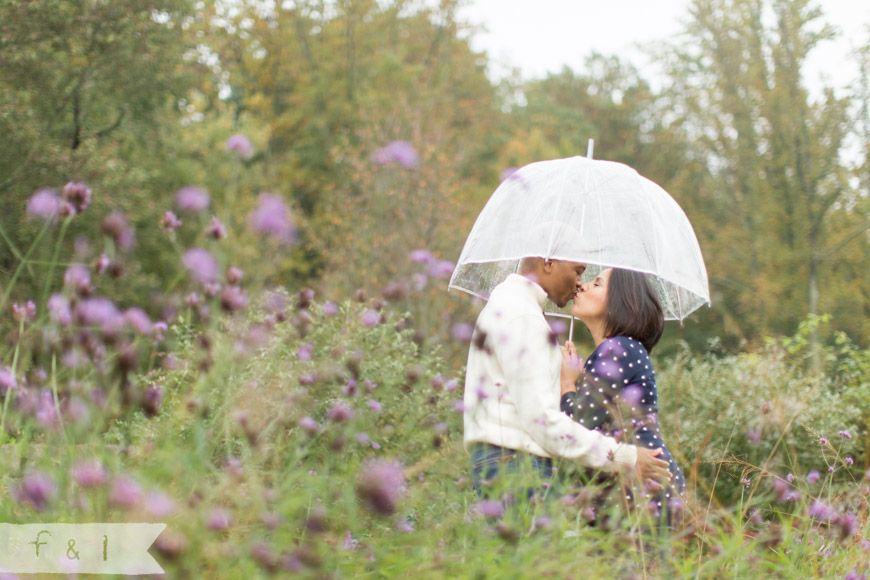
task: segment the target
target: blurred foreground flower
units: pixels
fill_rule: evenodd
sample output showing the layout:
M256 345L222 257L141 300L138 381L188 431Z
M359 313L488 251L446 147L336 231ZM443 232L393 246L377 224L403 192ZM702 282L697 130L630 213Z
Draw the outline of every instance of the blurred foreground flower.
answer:
M101 462L94 458L93 460L81 461L73 465L71 472L73 479L81 486L87 488L98 487L105 484L108 476Z
M42 511L54 496L57 489L55 483L49 475L41 472L34 472L26 474L15 490L15 498L20 503L29 505L38 511Z
M62 191L62 197L74 210L75 214L80 214L90 205L92 197L91 189L84 183L70 181L66 184Z
M219 274L219 266L217 260L206 250L198 247L194 247L185 252L182 258L182 264L191 274L196 281L202 284L208 284L217 282Z
M296 229L289 209L284 200L278 195L267 193L260 193L259 201L257 206L250 216L251 227L257 232L272 236L281 244L293 244L296 240Z
M363 465L362 471L356 492L370 510L380 515L392 515L396 509L396 504L405 491L405 479L402 467L398 462L381 460L372 460Z
M135 234L129 225L126 218L121 212L114 211L103 220L101 229L103 234L109 237L114 241L115 245L123 251L128 252L135 244Z
M228 138L226 142L226 150L231 153L242 159L248 159L252 157L254 152L253 146L248 137L242 134L235 134Z
M210 201L210 197L207 191L201 187L191 186L182 187L177 193L176 198L176 205L179 210L186 211L200 212L208 208Z
M419 160L417 152L411 144L405 141L394 141L383 147L378 149L373 153L372 158L373 163L380 165L395 163L406 169L412 169L418 166Z
M29 216L42 219L48 221L53 220L61 214L62 202L56 191L52 189L47 188L36 191L27 202L26 211Z

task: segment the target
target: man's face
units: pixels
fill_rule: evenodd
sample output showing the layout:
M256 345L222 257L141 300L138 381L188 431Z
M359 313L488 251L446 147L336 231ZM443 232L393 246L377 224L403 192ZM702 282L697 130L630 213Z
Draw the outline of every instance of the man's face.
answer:
M581 283L581 277L586 268L586 264L575 262L553 260L544 264L546 284L541 286L546 290L549 298L561 308L573 299Z

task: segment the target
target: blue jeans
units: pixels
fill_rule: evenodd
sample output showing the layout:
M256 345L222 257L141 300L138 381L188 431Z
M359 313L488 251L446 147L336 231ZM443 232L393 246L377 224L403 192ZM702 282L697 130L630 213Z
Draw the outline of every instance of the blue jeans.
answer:
M500 492L516 494L517 491L523 491L528 499L536 494L545 495L553 476L553 463L551 459L528 454L486 443L473 443L471 447L471 472L474 488L479 497L489 496L500 497Z

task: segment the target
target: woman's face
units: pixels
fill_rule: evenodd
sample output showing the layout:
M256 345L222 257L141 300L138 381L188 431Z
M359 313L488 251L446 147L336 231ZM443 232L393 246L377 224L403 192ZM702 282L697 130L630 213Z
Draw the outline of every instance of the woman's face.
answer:
M612 269L609 268L604 270L591 282L581 285L580 289L575 296L573 303L572 310L573 315L586 323L592 322L598 320L603 320L607 310L607 298L608 284Z

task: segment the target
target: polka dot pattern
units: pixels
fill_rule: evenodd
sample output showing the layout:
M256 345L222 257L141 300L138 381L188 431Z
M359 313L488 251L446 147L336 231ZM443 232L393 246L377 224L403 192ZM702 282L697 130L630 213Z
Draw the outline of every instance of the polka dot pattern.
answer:
M659 426L655 374L647 351L640 342L630 337L620 336L604 340L586 360L583 377L577 387L577 392L563 394L561 402L561 410L586 427L613 437L618 441L654 449L662 448L661 458L669 462L669 468L673 476L671 482L660 494L651 498L649 493L634 493L639 504L647 505L651 501L660 506L683 494L686 486L682 472L665 445Z

